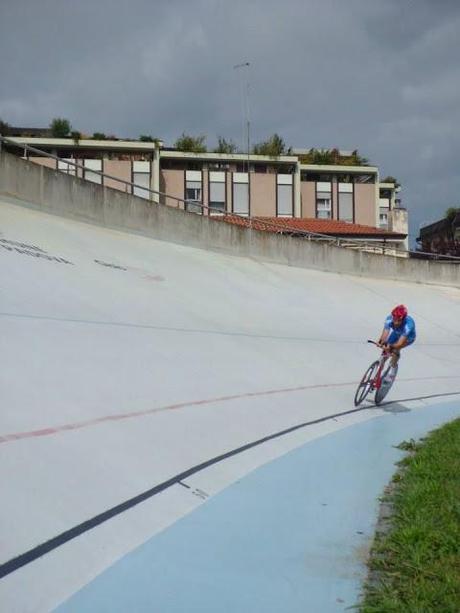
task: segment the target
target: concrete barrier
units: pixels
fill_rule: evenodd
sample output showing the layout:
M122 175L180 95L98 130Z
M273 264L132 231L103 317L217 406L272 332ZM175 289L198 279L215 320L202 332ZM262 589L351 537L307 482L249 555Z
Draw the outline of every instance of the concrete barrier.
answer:
M362 252L320 243L303 238L278 235L267 232L252 230L148 201L138 197L72 177L58 171L26 161L3 151L0 155L0 192L24 200L32 207L50 213L106 227L144 235L157 239L185 245L299 267L371 277L460 287L460 264L408 259Z

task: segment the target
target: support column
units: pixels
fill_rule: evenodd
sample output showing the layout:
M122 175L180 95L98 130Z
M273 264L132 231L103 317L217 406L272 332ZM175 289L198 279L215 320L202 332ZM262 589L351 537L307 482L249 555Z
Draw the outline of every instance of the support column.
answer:
M301 163L297 162L293 179L294 203L294 218L300 218L302 214L301 207L301 181L300 168L300 164Z
M159 144L155 143L153 154L152 167L151 175L150 188L158 192L160 189L160 151ZM160 198L158 193L151 194L153 202L160 203Z

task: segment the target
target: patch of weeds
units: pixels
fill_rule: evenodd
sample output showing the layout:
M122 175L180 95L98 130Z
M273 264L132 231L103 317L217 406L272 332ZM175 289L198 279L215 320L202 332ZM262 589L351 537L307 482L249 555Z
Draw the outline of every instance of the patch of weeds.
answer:
M405 441L398 447L410 453L399 465L398 471L385 491L383 519L381 513L369 563L369 575L362 604L358 607L362 613L458 613L460 598L460 418L431 433L421 442Z

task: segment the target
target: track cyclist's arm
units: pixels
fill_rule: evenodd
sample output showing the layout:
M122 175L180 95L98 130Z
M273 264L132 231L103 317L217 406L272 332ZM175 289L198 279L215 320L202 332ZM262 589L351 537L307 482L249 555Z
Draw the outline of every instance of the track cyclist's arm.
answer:
M387 316L384 322L384 326L381 334L377 344L380 346L378 347L384 347L387 343L387 341L392 331L392 316L390 315L388 316Z
M379 339L377 342L377 343L379 347L383 347L386 343L386 341L390 333L390 329L388 329L385 327L384 327L381 334Z
M391 344L389 347L390 349L399 350L406 346L408 344L408 340L406 336L401 336L396 342Z

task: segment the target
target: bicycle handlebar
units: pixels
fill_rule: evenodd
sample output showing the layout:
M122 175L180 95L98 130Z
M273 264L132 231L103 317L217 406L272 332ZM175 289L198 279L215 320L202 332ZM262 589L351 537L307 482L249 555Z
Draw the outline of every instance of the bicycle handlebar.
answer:
M382 353L388 356L391 353L388 346L385 344L382 346L380 345L376 342L370 339L368 339L367 342L373 344L379 348L382 349Z

